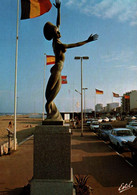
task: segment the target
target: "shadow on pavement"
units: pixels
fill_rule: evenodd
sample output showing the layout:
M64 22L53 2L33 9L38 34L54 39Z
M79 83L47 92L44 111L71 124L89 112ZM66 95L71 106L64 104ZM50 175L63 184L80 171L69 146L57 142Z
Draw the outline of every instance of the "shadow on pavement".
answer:
M117 156L107 156L101 157L103 156L99 157L83 157L82 161L78 162L73 162L72 165L74 173L74 174L91 175L96 179L96 181L104 187L114 187L118 186L122 183L126 183L132 181L133 181L134 188L135 187L137 187L137 172L129 166L121 157Z
M88 143L82 143L74 145L72 145L72 149L82 150L89 153L105 153L103 152L108 153L112 153L110 152L114 153L113 152L110 148L106 148L105 144L104 143L99 141L94 141L96 142Z

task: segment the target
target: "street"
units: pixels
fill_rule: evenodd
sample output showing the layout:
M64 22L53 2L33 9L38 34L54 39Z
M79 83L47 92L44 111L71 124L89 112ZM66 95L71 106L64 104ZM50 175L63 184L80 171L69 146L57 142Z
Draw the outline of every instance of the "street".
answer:
M80 129L73 130L72 137L72 152L71 159L73 171L73 175L89 175L88 184L94 189L93 194L96 195L113 195L121 193L123 195L137 195L137 169L135 164L130 157L130 153L126 152L120 155L109 143L102 140L98 139L97 135L93 132L91 132L86 126L86 130L84 130L84 137L80 137ZM120 191L120 186L126 191Z

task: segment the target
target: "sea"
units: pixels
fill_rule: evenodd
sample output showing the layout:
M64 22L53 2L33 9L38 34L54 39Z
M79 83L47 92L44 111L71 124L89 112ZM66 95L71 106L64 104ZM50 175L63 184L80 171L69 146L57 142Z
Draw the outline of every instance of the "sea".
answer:
M28 115L29 118L42 118L43 116L43 114L41 113L17 113L17 116L21 115L25 115L23 116ZM14 116L14 113L0 113L0 116ZM46 114L45 117L46 119Z

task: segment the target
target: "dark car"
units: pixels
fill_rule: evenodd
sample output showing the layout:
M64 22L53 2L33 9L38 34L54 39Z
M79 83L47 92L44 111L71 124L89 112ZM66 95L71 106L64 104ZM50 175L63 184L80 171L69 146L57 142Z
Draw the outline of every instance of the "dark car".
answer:
M129 141L128 140L127 145L130 151L131 151L131 155L133 160L137 160L137 137L136 137L133 142Z
M109 135L111 132L113 128L111 124L109 123L101 123L99 126L98 134L99 138L106 139L104 140L109 140Z

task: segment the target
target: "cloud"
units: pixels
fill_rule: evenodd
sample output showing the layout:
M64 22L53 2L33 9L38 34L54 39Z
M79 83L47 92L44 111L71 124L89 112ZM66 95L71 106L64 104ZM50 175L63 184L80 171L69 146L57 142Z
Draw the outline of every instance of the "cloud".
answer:
M133 59L134 57L135 59L136 53L135 52L128 49L126 49L120 52L115 51L105 55L101 56L101 57L105 62L109 62L116 61L126 62Z
M127 70L133 71L137 71L137 66L135 65L124 65L120 64L122 65L118 64L120 65L116 65L112 66L115 68L119 68L117 69L122 68L122 70L126 69Z
M93 15L98 17L110 19L117 18L118 21L123 22L129 22L129 24L133 26L136 25L137 25L137 1L135 0L113 0L68 0L66 3L67 6L74 9L78 9L82 12L88 15Z
M134 71L137 71L137 66L133 65L129 66L127 68Z

